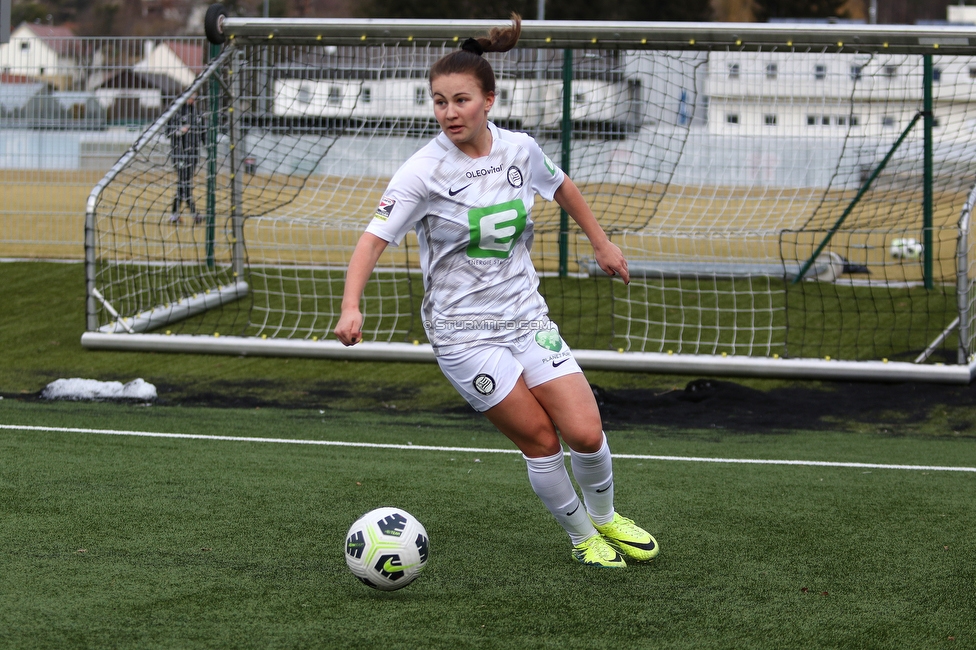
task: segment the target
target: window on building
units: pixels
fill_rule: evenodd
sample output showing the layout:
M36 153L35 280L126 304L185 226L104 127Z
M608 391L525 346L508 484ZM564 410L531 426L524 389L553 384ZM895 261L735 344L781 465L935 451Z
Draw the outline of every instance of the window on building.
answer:
M362 103L366 104L371 103L372 96L371 87L364 87L361 92Z
M735 125L739 124L739 115L734 113L727 113L726 116L726 122L729 124L735 124Z
M882 126L887 127L895 127L895 118L891 116L882 116Z
M778 64L774 63L769 63L766 67L766 79L776 79L778 75Z
M850 76L853 81L858 81L861 79L863 72L863 66L859 65L852 65L850 68Z
M329 105L341 105L342 101L342 88L339 86L329 86L328 101Z
M831 122L831 120L830 116L824 115L822 116L821 117L821 125L825 126L829 126Z
M740 74L740 65L737 63L729 64L728 71L728 75L730 79L738 79Z
M428 92L427 87L419 86L415 88L415 104L420 105L426 104L428 96Z
M777 115L773 114L765 114L764 117L764 124L767 126L775 126L777 123Z
M813 115L808 115L807 118L807 125L810 126L815 126L817 123L817 117Z
M935 83L939 83L941 80L942 72L941 68L937 67L933 67L932 72L932 81Z
M851 115L853 116L850 116L850 126L852 127L859 126L860 122L859 117L855 115Z
M835 118L835 122L837 126L846 126L847 120L846 116L839 116Z
M976 79L976 66L973 66L969 67L969 77L972 79Z
M508 88L499 88L497 95L498 102L500 106L506 106L510 105L511 101L510 92Z
M24 41L21 41L20 46L21 51L28 51L30 48L30 42L26 40L22 40Z
M898 65L886 65L883 69L883 73L886 77L891 78L897 76L898 70Z
M814 67L814 73L815 79L819 80L823 80L826 78L827 70L826 65L819 64Z

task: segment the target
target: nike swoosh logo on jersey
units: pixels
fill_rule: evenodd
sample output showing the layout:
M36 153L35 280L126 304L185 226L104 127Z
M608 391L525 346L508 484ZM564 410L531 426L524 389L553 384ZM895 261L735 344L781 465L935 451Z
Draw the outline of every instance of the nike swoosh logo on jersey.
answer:
M568 357L556 362L558 361L553 361L552 366L555 368L561 365L570 359Z
M453 197L454 196L461 192L471 185L470 182L469 184L462 187L456 190L452 189L449 189L449 196Z

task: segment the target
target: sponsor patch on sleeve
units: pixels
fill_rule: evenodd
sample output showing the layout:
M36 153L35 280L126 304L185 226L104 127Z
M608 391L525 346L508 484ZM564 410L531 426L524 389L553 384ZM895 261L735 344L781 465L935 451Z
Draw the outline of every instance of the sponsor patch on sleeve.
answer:
M546 168L552 176L555 176L556 168L554 164L547 155L544 154L544 163Z
M395 200L388 197L383 197L380 202L378 207L374 215L375 218L385 221L389 219L396 202Z

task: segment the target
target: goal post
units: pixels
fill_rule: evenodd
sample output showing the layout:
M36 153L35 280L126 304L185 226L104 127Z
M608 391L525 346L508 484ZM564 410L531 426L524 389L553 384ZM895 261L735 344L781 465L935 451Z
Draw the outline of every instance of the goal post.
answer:
M968 27L524 21L519 49L488 56L499 80L490 118L502 127L529 132L581 188L608 233L627 255L633 277L629 286L600 272L585 239L552 204L536 201L533 256L552 317L584 367L679 373L970 382L974 373L971 216L976 179L976 31ZM397 167L438 132L425 75L434 60L502 21L341 20L233 18L215 4L208 13L207 36L223 45L209 67L92 191L86 220L87 328L82 344L97 349L189 350L209 353L432 360L419 308L423 290L414 235L384 253L363 297L366 342L346 350L333 337L348 258ZM195 202L208 207L197 225L184 208L180 223L170 223L179 183L168 126L193 96L211 134L193 178Z

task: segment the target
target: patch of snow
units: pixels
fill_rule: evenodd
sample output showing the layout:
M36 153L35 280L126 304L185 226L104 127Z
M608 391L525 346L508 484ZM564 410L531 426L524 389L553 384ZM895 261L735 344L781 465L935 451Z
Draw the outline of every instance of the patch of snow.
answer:
M91 379L71 378L56 380L47 385L41 393L41 398L53 400L122 400L151 401L157 399L157 392L155 386L139 378L124 384L117 381L100 381Z

